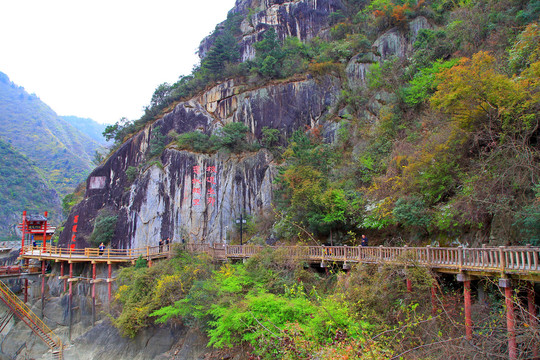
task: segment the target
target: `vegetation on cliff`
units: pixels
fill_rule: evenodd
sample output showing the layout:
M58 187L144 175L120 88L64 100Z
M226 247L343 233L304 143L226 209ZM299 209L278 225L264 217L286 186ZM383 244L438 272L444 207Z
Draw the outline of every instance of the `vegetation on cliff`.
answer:
M297 227L305 228L311 237L325 242L355 244L360 232L369 232L394 243L436 241L446 245L458 238L463 242L540 244L539 159L538 127L540 104L540 56L538 18L540 12L537 1L519 0L505 1L479 0L466 2L381 0L370 1L346 0L342 9L329 15L330 28L325 37L302 42L295 38L281 39L271 26L254 46L256 53L252 60L241 62L234 40L240 37L241 13L232 13L210 38L212 45L198 68L172 85L164 84L158 86L144 117L134 122L124 119L104 132L119 143L181 99L191 97L208 86L231 77L253 86L261 86L277 79L286 79L299 74L334 77L342 80L341 96L325 120L339 125L333 142L322 141L322 128L308 129L306 134L296 133L288 140L267 132L259 140L261 146L271 148L277 159L282 159L275 205L281 220L275 230L287 240L302 240ZM428 23L417 31L413 49L404 56L383 56L371 45L385 33L409 38L418 18ZM177 136L180 148L199 152L213 152L223 145L214 137L200 133L188 133ZM362 64L367 69L365 82L349 79L347 64ZM235 152L254 149L232 143L224 146ZM285 142L289 144L287 149L278 147Z

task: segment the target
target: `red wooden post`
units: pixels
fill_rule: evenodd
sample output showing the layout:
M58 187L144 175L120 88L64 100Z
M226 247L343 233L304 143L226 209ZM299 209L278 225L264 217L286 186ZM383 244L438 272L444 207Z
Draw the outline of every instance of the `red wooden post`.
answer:
M412 293L412 282L408 277L406 280L407 291L408 293Z
M112 289L112 284L111 280L112 274L112 265L110 262L108 265L108 295L109 305L111 301Z
M95 325L95 302L95 289L96 269L96 265L95 261L92 265L92 309L92 315L93 325Z
M95 280L96 278L96 263L93 263L92 266L92 279ZM95 282L92 282L92 298L95 299Z
M22 227L21 229L22 233L21 248L20 254L22 254L24 250L25 237L26 233L25 234L26 216L27 212L25 211L23 211L22 223ZM27 280L26 281L27 283ZM26 303L26 300L25 301Z
M517 360L517 345L515 327L515 322L514 303L512 298L513 294L513 288L510 279L505 278L501 278L499 281L499 286L505 288L505 298L506 310L507 324L508 342L509 360Z
M28 301L28 290L29 282L27 278L25 279L24 294L24 302L27 303ZM25 263L26 271L28 272L29 259L25 259Z
M42 260L42 275L41 292L42 299L43 297L45 286L45 275L46 267L45 262L46 261Z
M69 279L71 279L73 274L73 263L69 263ZM72 283L73 282L69 281L69 294L71 300L72 292Z
M64 274L64 262L61 262L61 277L63 278ZM63 280L64 284L63 290L64 294L66 292L67 284L67 279L63 279Z
M465 315L466 337L468 340L472 340L472 329L471 296L471 284L470 280L465 280L464 283L464 299Z
M529 320L529 326L534 332L537 328L536 312L535 297L534 283L529 283L527 291L528 304ZM533 342L532 347L533 358L538 360L539 356L538 342Z
M44 225L43 234L43 252L47 251L46 250L46 241L47 223L47 219L48 213L46 210L44 213L45 221L43 227Z
M68 302L69 322L69 338L71 341L71 335L72 317L72 293L73 295L72 286L72 281L69 281L69 293ZM73 263L69 262L69 278L71 279L73 275Z

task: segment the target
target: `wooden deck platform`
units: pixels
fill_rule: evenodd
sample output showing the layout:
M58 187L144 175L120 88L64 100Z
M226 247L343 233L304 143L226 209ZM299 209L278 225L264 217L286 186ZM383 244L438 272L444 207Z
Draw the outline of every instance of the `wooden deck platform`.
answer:
M357 263L381 264L390 263L405 266L423 266L442 273L462 273L480 276L516 277L521 279L540 282L540 247L494 247L472 248L457 247L453 248L433 247L360 247L336 246L332 247L320 246L277 246L273 247L252 245L202 244L186 244L184 248L189 251L208 253L214 260L221 261L249 258L268 248L282 252L283 256L299 261L311 263L320 263L322 267L334 262L347 266ZM48 247L44 249L28 246L23 248L20 258L75 263L79 262L102 263L133 263L140 257L149 260L168 258L171 254L171 248L158 246L132 249L107 249L101 254L97 248L71 249Z

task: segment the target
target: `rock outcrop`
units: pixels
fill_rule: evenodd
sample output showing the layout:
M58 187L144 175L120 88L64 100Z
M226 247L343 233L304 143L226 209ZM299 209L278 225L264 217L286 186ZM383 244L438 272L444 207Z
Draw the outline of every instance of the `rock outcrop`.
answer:
M303 41L309 40L317 36L324 38L329 27L328 17L332 13L344 8L340 0L302 0L298 1L272 0L238 0L230 13L239 13L245 16L240 26L242 34L239 44L242 61L253 59L255 55L253 44L261 40L264 32L270 28L274 28L279 39L283 39L287 37L294 36ZM204 58L213 43L215 34L204 39L199 47L199 57ZM218 34L221 29L218 24Z
M336 100L340 87L335 78L307 79L248 90L230 81L215 87L198 97L177 105L174 110L124 143L105 163L93 171L88 180L85 199L75 207L68 219L66 229L71 229L75 215L79 215L77 247L85 247L95 219L101 208L107 208L119 215L113 246L123 248L156 245L158 239L170 237L174 242L184 238L191 241L220 242L226 239L228 230L233 229L235 219L242 214L254 215L270 206L272 198L272 184L276 171L271 154L265 150L240 155L221 153L211 154L198 154L180 150L172 143L163 151L158 164L148 165L147 156L150 141L156 130L166 136L172 129L178 133L199 131L210 134L229 122L241 122L248 126L254 137L259 137L264 127L279 129L284 140L296 130L321 123ZM140 176L131 184L125 172L129 167L140 169ZM63 231L59 243L64 246L68 244L72 235L70 231Z

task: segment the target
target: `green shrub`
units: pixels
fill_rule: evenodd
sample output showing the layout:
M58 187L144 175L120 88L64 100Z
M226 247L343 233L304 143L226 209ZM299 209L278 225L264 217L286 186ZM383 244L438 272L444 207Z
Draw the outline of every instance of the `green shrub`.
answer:
M431 222L431 217L428 212L428 208L422 198L416 197L411 197L407 198L399 198L396 202L392 213L396 221L406 227L419 228L427 230Z
M440 81L438 80L437 75L442 71L450 68L457 64L459 59L454 59L446 62L441 61L437 61L431 64L431 66L421 69L410 82L408 87L404 88L403 93L403 97L406 104L413 107L427 100L435 92L436 88Z
M220 130L218 134L219 138L219 144L220 148L225 148L233 152L238 153L248 149L247 138L247 134L249 131L248 127L242 123L235 122L227 124Z
M92 245L97 246L102 242L107 245L112 239L114 235L116 227L118 216L114 214L110 211L106 209L102 209L98 214L95 220L94 228L89 240Z
M166 136L161 133L161 126L157 126L152 129L151 137L150 139L147 158L150 159L161 154L165 147Z
M185 133L178 135L177 140L178 145L181 149L186 150L197 152L209 152L212 147L211 141L209 136L201 132L197 131Z
M126 171L126 176L129 183L132 183L137 177L139 173L139 172L138 168L130 165Z

